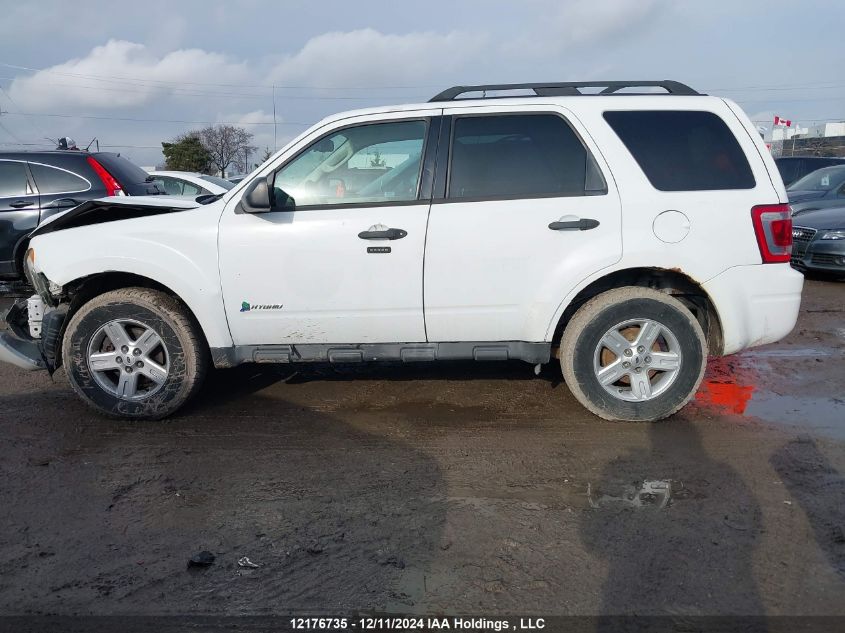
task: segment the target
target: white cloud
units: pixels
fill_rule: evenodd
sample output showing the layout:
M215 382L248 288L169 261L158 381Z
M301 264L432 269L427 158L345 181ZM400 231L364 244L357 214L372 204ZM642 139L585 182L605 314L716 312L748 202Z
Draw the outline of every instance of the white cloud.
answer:
M272 112L268 113L261 109L242 114L222 114L217 117L217 121L228 122L244 127L248 131L253 134L252 145L257 148L256 152L251 162L259 161L264 154L266 148L273 149L274 143L274 138L272 122L274 118ZM277 116L277 123L282 122L282 116Z
M370 28L346 32L330 32L313 37L296 53L283 58L270 73L270 81L274 84L321 87L342 87L417 86L422 81L430 81L466 67L483 52L487 41L487 36L456 31L446 34L420 32L401 35L385 34Z
M633 32L639 29L665 4L665 0L575 0L565 3L561 3L556 13L552 17L550 24L559 35L561 41L568 46L580 46L592 44L620 34Z
M242 81L246 71L244 64L231 62L225 55L196 49L181 49L157 57L145 45L122 40L109 40L105 45L96 47L85 57L71 60L14 80L9 89L13 99L26 111L60 111L67 106L109 109L142 105L161 95L194 89L184 82L230 82Z

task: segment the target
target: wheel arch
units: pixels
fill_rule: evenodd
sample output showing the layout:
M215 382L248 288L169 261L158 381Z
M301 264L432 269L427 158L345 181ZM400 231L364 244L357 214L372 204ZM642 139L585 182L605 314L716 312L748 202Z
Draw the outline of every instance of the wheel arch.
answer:
M67 298L68 309L57 340L56 361L56 367L62 363L61 350L67 326L74 314L84 305L96 297L105 293L123 288L136 287L146 288L159 291L172 297L179 302L189 318L196 326L201 337L201 343L206 349L210 349L203 326L195 311L177 292L160 282L145 276L126 272L110 271L85 276L67 283L63 286L63 291Z
M718 312L710 296L698 282L680 270L654 267L637 267L613 271L592 281L581 289L566 305L556 322L552 339L553 346L557 346L566 327L578 309L590 299L608 290L626 286L648 287L670 294L683 303L697 319L703 329L707 341L709 355L721 355L723 348L722 326ZM558 355L555 348L553 354Z

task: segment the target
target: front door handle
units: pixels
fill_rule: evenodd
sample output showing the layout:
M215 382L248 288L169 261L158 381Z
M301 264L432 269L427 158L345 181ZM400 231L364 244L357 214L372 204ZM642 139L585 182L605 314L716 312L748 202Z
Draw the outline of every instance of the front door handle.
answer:
M9 206L13 208L17 208L17 209L31 206L35 203L31 201L17 200L19 201L12 202Z
M549 229L558 231L563 230L581 230L579 231L589 230L598 227L601 223L597 220L589 218L579 218L576 216L563 216L560 220L552 222L548 225Z
M362 239L371 240L394 240L401 239L408 235L406 230L395 228L389 228L383 225L374 225L367 230L359 233L358 237Z

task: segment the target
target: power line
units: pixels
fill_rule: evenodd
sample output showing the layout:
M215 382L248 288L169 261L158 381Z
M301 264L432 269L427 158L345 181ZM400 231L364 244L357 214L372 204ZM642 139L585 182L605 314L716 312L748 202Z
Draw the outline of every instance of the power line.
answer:
M115 148L146 149L161 149L161 145L145 145L123 144L101 144L100 148ZM54 148L55 144L51 144L42 142L0 142L0 145L9 146L43 147L48 147L52 149Z
M273 121L265 122L234 122L202 120L188 120L166 119L123 117L116 117L97 115L87 115L48 113L6 112L7 115L38 117L47 117L77 119L108 120L134 122L155 122L188 124L219 125L234 125L238 126L259 125L274 125ZM312 122L279 121L278 125L310 126L314 123Z
M50 81L46 81L40 85L66 87L85 90L145 94L150 94L155 91L161 90L177 96L200 97L222 97L238 99L247 99L266 100L271 98L271 93L260 94L237 92L226 92L204 91L193 89L164 86L144 86L136 84L129 84L133 87L112 87ZM337 101L363 101L385 99L390 99L394 97L381 95L342 96L298 95L281 95L284 99L313 101L314 100ZM0 76L0 80L9 81L15 81L15 77ZM428 98L420 95L409 95L408 98L421 99Z
M77 73L73 73L28 67L0 62L0 66L18 70L23 70L31 72L41 72L65 76L93 79L100 81L113 81L183 85L247 88L259 88L270 89L271 85L265 84L217 83L185 81L161 80L115 75L100 75ZM438 85L386 86L318 86L294 85L282 85L276 84L277 89L333 90L372 90L376 89L397 90L429 88L442 88Z
M19 142L22 140L18 137L7 128L0 121L0 129L4 130L9 136ZM0 114L5 114L4 112L0 112Z
M702 88L707 91L732 91L757 90L761 91L789 89L810 88L832 88L845 86L845 84L834 84L829 81L824 82L816 82L805 84L797 84L793 83L785 84L780 84L765 86L747 86L733 87L711 88Z
M741 104L760 103L769 103L778 104L785 103L804 102L827 101L841 101L845 100L845 96L838 96L834 97L822 97L814 98L792 99L767 99L745 100L737 100L737 103Z

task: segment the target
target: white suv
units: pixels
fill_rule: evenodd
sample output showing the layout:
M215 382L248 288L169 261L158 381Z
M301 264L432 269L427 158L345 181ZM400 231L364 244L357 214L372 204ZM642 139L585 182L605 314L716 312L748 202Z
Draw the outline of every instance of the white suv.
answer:
M102 412L133 418L161 418L175 411L197 391L208 366L227 367L247 362L270 363L521 359L537 366L558 358L568 387L587 409L609 420L657 420L678 411L696 392L708 358L781 339L795 326L803 277L789 266L792 236L787 200L778 171L754 126L735 104L670 81L468 86L448 89L427 103L346 112L324 120L302 134L231 191L206 204L125 198L88 202L40 226L33 234L25 265L39 295L11 309L0 345L0 358L28 368L64 368L75 391Z

